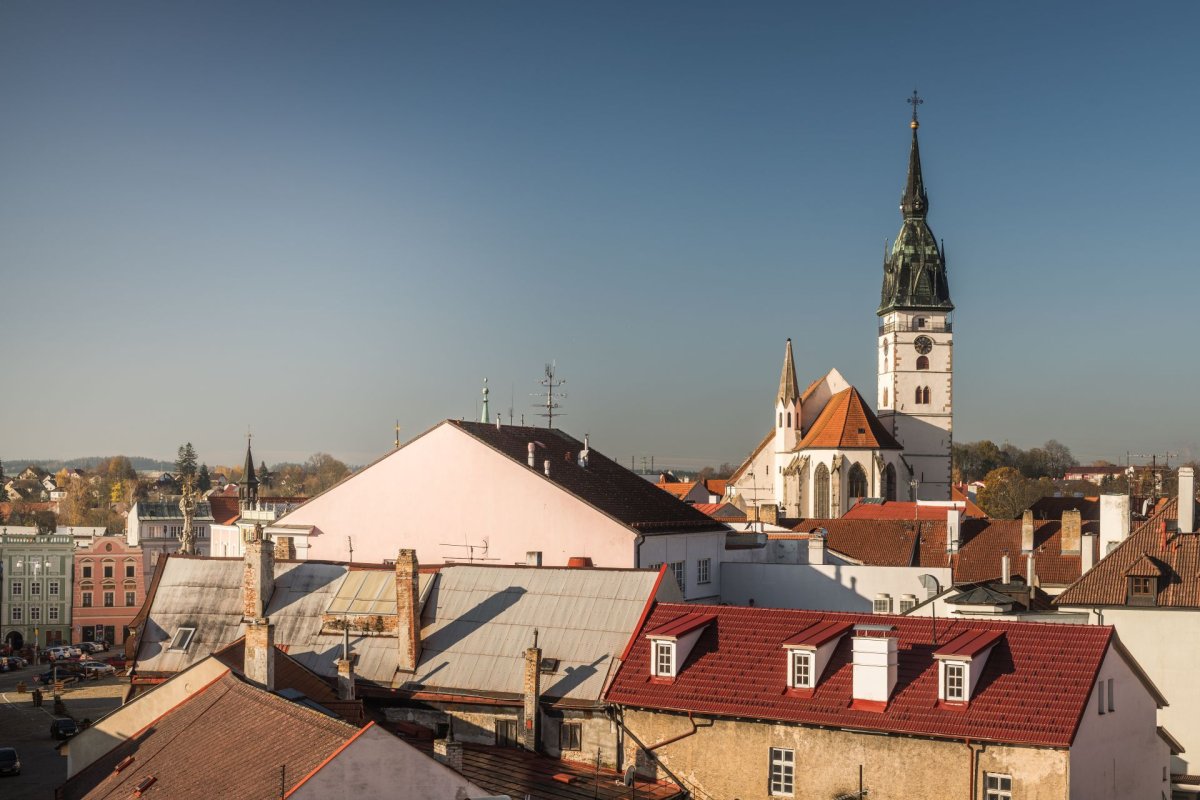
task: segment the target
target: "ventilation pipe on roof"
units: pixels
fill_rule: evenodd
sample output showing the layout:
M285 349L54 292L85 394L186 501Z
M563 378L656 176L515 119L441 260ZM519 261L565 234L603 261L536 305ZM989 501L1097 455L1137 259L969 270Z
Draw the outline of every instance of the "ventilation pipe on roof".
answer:
M1091 570L1095 563L1096 543L1096 536L1094 532L1090 532L1081 534L1081 575Z
M535 445L532 441L527 446L527 463L530 468L535 468L536 462Z
M1195 481L1194 470L1191 466L1180 467L1178 474L1178 529L1180 533L1191 533L1195 531Z
M587 468L590 454L590 449L589 436L585 433L584 449L579 452L578 457L578 466L582 468Z
M545 459L543 465L544 469L544 473L548 478L551 473L550 465L551 463L549 459Z
M1031 509L1027 509L1022 513L1021 532L1021 544L1022 552L1027 553L1032 552L1034 548L1034 528L1033 513Z

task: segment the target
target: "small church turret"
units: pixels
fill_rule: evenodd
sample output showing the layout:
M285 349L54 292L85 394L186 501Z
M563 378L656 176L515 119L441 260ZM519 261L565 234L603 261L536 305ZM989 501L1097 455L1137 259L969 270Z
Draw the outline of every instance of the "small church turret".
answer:
M944 500L950 497L952 424L952 310L944 255L927 222L929 202L923 179L918 137L918 106L923 103L915 91L908 102L912 104L911 142L907 176L900 206L904 222L885 261L879 315L879 419L904 447L904 457L918 486L919 499Z
M238 484L239 488L238 492L240 503L243 509L254 505L258 499L259 480L256 475L251 449L251 438L248 433L247 440L247 449L243 475Z
M789 337L786 344L785 355L775 407L774 449L777 463L786 463L791 456L784 456L794 450L801 436L802 407L793 354L792 341ZM774 496L779 503L784 497L784 477L779 469L775 469L771 477L774 484Z

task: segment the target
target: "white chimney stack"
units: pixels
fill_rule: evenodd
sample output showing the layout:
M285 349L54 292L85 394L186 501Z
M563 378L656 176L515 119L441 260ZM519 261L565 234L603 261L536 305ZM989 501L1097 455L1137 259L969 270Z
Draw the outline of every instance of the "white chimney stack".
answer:
M808 533L808 563L811 565L821 565L826 563L826 530L823 528L818 528Z
M1084 574L1091 570L1095 564L1095 542L1097 537L1094 533L1086 532L1081 535L1081 574Z
M956 553L960 549L961 543L961 523L963 514L962 510L956 507L947 508L947 531L946 548L948 553Z
M1035 563L1035 554L1031 551L1026 558L1026 579L1028 586L1032 588L1037 585L1037 579Z
M532 441L527 446L527 463L530 468L535 468L536 462L535 445Z
M1006 585L1011 583L1011 561L1009 555L1006 553L1002 555L1001 563L1002 573L1002 583L1006 584Z
M896 684L898 671L898 639L891 626L858 625L855 629L855 634L852 638L853 656L853 667L852 682L854 703L885 707Z
M1104 558L1114 547L1128 537L1130 530L1130 509L1129 496L1124 494L1114 495L1101 495L1100 512L1100 558Z
M1180 533L1195 533L1195 481L1194 470L1191 466L1180 467L1178 474L1178 529Z
M550 476L550 459L545 459L544 462L544 473L546 476Z
M1022 514L1021 537L1021 542L1022 552L1028 553L1033 551L1034 547L1034 531L1035 527L1034 523L1032 510L1026 509Z

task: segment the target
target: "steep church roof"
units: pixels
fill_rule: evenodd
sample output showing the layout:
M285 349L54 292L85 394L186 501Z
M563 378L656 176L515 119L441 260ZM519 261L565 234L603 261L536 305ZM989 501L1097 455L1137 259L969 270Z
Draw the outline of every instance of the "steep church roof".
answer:
M833 396L825 406L820 415L797 446L796 450L811 449L842 449L857 448L902 450L902 445L891 435L865 403L856 389L852 386Z
M883 285L878 315L897 310L952 310L954 306L950 299L944 256L926 220L928 209L928 198L923 181L917 130L916 105L911 125L912 137L907 178L900 206L903 216L902 226L890 253L885 259Z

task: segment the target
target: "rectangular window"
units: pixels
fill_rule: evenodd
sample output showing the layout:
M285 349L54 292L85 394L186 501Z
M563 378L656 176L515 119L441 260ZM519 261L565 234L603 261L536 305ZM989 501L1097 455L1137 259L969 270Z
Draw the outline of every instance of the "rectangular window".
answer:
M1108 712L1115 712L1114 690L1113 679L1109 678L1107 682L1108 700Z
M195 627L182 627L177 630L168 648L171 651L186 651L194 635L195 631Z
M698 561L697 584L709 584L711 580L711 558L705 558Z
M890 614L892 609L891 600L890 595L884 594L880 594L875 597L873 604L873 612L876 614Z
M812 688L812 653L801 650L793 650L792 654L792 685L797 688Z
M899 605L899 610L902 615L912 610L916 605L916 600L914 596L905 595L900 598Z
M93 577L92 570L92 565L88 564L84 564L81 569L82 574L82 578L88 579Z
M771 796L792 796L794 792L794 750L781 748L770 748L770 775L769 788Z
M83 626L81 629L81 641L94 641L93 635L94 628L91 626Z
M125 601L124 606L129 607L136 605L136 597L135 592L127 591L125 594Z
M115 636L115 626L104 626L103 631L103 637L104 641L110 644L116 643ZM97 626L97 630L99 630L99 626Z
M60 618L60 610L58 606L50 606L48 609L48 621L53 622L58 622Z
M59 581L56 580L52 581L48 581L48 595L51 597L58 597L60 593L60 586Z
M517 721L514 719L499 719L495 721L495 733L496 745L507 747L518 747L517 730Z
M1097 684L1097 710L1100 715L1106 714L1105 707L1106 709L1104 696L1105 692L1105 684L1102 678Z
M681 592L685 591L685 569L686 561L677 561L675 562L671 562L669 566L679 586Z
M41 606L31 606L29 610L29 618L31 622L39 622L41 619Z
M10 615L12 622L21 622L23 619L23 614L21 606L13 606L11 609Z
M23 593L23 583L20 581L13 581L11 585L11 593L13 597L20 597Z
M944 665L944 696L947 701L965 701L965 669L963 664L947 662Z
M110 579L114 577L114 566L111 564L103 564L103 577L106 579Z
M93 596L92 592L84 591L86 592L82 592L81 599L81 606L86 608L87 607L91 607L93 604Z
M985 773L985 800L1012 800L1012 779L1010 775Z
M674 675L674 643L666 641L655 642L655 675L670 676Z
M114 607L115 603L115 593L111 591L105 591L103 594L103 603L104 607Z
M31 597L40 596L41 594L41 585L40 581L30 581L29 586L29 593Z
M581 731L582 727L581 723L575 722L561 724L560 732L560 749L564 751L577 751L581 750Z
M135 564L125 564L125 578L135 578Z

